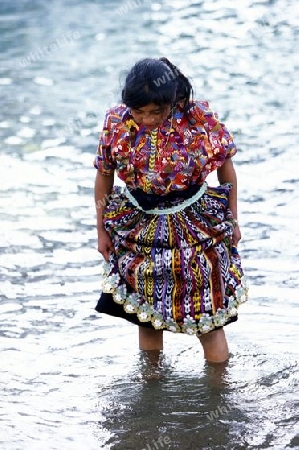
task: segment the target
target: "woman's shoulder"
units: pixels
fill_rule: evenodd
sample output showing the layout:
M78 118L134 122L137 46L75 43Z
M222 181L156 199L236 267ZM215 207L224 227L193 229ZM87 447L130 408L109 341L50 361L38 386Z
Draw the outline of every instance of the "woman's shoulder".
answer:
M188 108L188 112L190 112L193 116L198 117L203 117L209 115L213 115L213 111L211 110L209 102L206 100L194 100L189 103Z
M188 121L192 126L200 127L205 127L212 128L217 127L219 122L218 115L210 106L209 102L206 100L194 100L189 103L186 110L186 117Z
M110 108L106 111L105 120L106 124L109 124L110 128L120 123L124 122L127 118L129 114L129 109L123 104L119 104Z

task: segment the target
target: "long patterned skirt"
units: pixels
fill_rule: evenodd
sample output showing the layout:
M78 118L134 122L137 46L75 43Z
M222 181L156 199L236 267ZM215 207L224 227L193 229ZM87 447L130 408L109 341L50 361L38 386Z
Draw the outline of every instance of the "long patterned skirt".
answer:
M115 185L104 213L104 225L113 242L116 251L111 254L109 263L104 263L102 294L97 307L97 311L123 317L135 323L161 329L189 334L206 333L223 326L237 319L238 306L247 299L247 289L237 248L232 245L232 236L235 223L228 205L228 198L231 187L229 183L216 187L209 187L204 183L198 192L189 199L178 198L159 203L156 208L144 210L127 189ZM106 310L107 301L114 302L116 308L111 308ZM120 308L124 313L119 313Z

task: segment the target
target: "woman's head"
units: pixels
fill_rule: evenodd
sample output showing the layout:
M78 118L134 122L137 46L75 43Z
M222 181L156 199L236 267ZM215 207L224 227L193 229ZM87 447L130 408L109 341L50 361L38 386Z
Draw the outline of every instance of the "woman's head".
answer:
M188 79L166 58L157 59L147 58L139 61L133 66L127 75L124 86L122 90L122 102L131 108L138 110L148 105L156 105L161 108L172 107L179 102L183 102L184 106L189 103L192 92L192 86Z

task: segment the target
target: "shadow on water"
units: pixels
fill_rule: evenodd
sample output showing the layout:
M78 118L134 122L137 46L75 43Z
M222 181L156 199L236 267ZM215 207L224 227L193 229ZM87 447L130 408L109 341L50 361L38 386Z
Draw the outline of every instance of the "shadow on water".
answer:
M102 448L120 450L139 450L179 449L184 450L233 449L275 449L298 448L298 413L299 399L293 399L294 386L298 386L297 362L271 358L249 345L243 349L242 354L234 353L227 363L216 365L201 362L191 347L179 354L178 358L169 359L162 353L147 354L142 352L135 355L133 365L124 378L115 380L98 391L98 412L102 415L97 425L99 431L105 429L109 435ZM186 366L186 359L191 361L198 358L197 372L192 366Z
M229 441L222 438L229 435L228 425L224 423L219 424L217 420L219 414L231 414L231 406L226 398L228 388L226 383L227 369L226 365L215 367L206 365L197 376L178 375L169 361L161 354L147 354L141 352L138 356L139 369L135 368L125 381L120 381L104 392L99 393L100 398L105 398L117 406L113 409L105 408L103 415L103 421L99 422L99 427L104 427L114 435L106 443L114 449L124 450L143 449L147 450L162 448L200 448L211 448L208 443L218 444L214 437L216 430L219 437L219 444L226 445Z

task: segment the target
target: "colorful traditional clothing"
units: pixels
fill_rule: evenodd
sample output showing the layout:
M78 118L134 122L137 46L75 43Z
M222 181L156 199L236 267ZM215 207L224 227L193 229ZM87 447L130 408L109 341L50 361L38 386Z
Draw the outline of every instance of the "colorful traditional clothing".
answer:
M180 107L176 108L159 128L153 132L142 126L138 126L125 106L121 105L108 111L94 164L101 173L109 176L116 170L119 178L125 182L126 187L115 186L103 214L104 225L112 239L115 250L105 268L102 290L103 294L96 310L109 313L102 304L107 304L107 294L111 294L111 300L122 307L123 315L119 310L110 314L122 316L135 323L149 325L161 329L191 334L208 332L237 319L237 307L246 299L247 289L245 285L241 263L237 250L231 243L235 221L228 207L228 198L231 187L229 183L216 187L208 187L205 180L210 172L222 166L226 159L233 156L237 151L231 135L210 109L207 102L193 102L189 106L187 115Z

